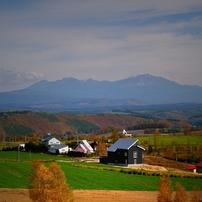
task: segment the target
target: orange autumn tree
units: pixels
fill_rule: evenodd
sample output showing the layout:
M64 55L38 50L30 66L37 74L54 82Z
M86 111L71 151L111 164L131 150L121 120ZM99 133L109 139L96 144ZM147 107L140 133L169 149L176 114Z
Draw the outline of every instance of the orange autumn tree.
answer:
M157 198L158 202L171 202L172 200L172 191L171 182L169 178L165 176L163 176L160 178L159 187L158 194Z
M32 170L31 186L29 190L31 199L36 202L45 202L43 201L50 202L70 202L74 201L73 193L71 189L66 183L65 175L63 171L61 169L56 163L52 163L49 168L44 165L38 161L33 161L31 166Z
M196 186L193 186L192 191L191 202L198 202L202 201L202 191L200 190L201 189Z
M106 143L102 142L103 143L98 144L96 148L96 151L98 155L106 155L107 151L107 148Z
M184 187L178 182L177 182L175 186L176 186L176 191L174 195L174 202L188 202L189 200L188 194L187 193Z

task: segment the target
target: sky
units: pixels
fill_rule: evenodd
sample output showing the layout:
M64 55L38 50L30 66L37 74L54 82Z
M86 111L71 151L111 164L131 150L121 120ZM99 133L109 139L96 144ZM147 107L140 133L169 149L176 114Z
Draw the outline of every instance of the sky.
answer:
M0 0L0 92L10 91L25 88L41 80L56 81L64 78L73 77L80 80L91 79L102 81L103 80L114 81L144 74L150 74L154 76L163 77L183 85L198 85L202 87L202 0L102 0Z

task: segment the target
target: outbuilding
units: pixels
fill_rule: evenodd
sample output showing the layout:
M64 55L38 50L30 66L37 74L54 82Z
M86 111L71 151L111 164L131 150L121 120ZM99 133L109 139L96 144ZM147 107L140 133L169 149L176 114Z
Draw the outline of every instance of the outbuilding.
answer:
M189 172L193 172L196 173L196 166L192 165L190 166L189 166L185 169Z
M198 173L202 173L202 160L200 163L196 164L196 172Z
M50 153L55 154L63 154L68 153L69 149L70 148L66 145L58 144L52 144L51 146L50 144L49 151Z
M88 153L89 154L94 152L93 148L90 146L90 145L86 140L82 140L76 148L75 151L78 152Z
M142 165L143 161L143 152L145 149L137 144L138 140L136 139L121 138L113 144L108 150L108 156L106 157L100 158L100 163L104 163L104 162L109 164L120 165L128 166L133 165Z

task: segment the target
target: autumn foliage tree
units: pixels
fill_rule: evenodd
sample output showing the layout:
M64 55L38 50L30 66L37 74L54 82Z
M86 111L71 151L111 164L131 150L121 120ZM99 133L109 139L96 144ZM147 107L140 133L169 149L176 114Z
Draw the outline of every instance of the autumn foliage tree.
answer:
M106 155L107 151L107 148L106 143L102 142L103 143L98 144L96 150L97 154L100 155Z
M198 187L194 186L192 189L192 191L191 202L201 202L202 200L202 192Z
M45 202L43 201L50 202L70 202L74 201L73 193L71 189L66 183L65 175L63 171L61 169L56 163L52 163L49 168L47 167L43 164L38 161L34 160L36 161L33 161L31 166L32 172L31 182L31 186L29 190L31 199L36 202Z
M169 178L165 176L163 176L160 178L159 187L158 194L157 198L158 202L171 202L172 200L172 191L171 182Z
M177 182L175 186L176 186L176 191L174 195L174 200L172 201L177 202L188 202L189 200L188 195L184 187L178 182Z

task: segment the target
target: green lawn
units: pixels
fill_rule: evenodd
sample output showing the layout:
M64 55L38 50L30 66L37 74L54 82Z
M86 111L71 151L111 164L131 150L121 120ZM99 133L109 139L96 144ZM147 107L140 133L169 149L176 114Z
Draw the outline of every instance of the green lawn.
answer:
M67 156L61 156L46 154L35 153L25 152L20 151L18 157L18 151L0 151L0 160L9 161L25 161L29 161L34 159L47 160L68 160L72 159Z
M65 173L68 184L74 189L78 189L105 190L129 190L150 191L154 191L158 190L159 176L133 175L120 172L111 171L76 167L72 164L87 165L91 165L87 163L65 162L59 162L59 164ZM0 161L0 188L27 188L29 184L29 179L31 175L30 168L30 162L10 162ZM191 190L194 185L202 189L202 179L184 178L177 178L171 177L173 187L177 181L181 183L187 190ZM47 166L51 163L46 163ZM108 166L104 165L103 168ZM100 164L99 167L103 167Z

